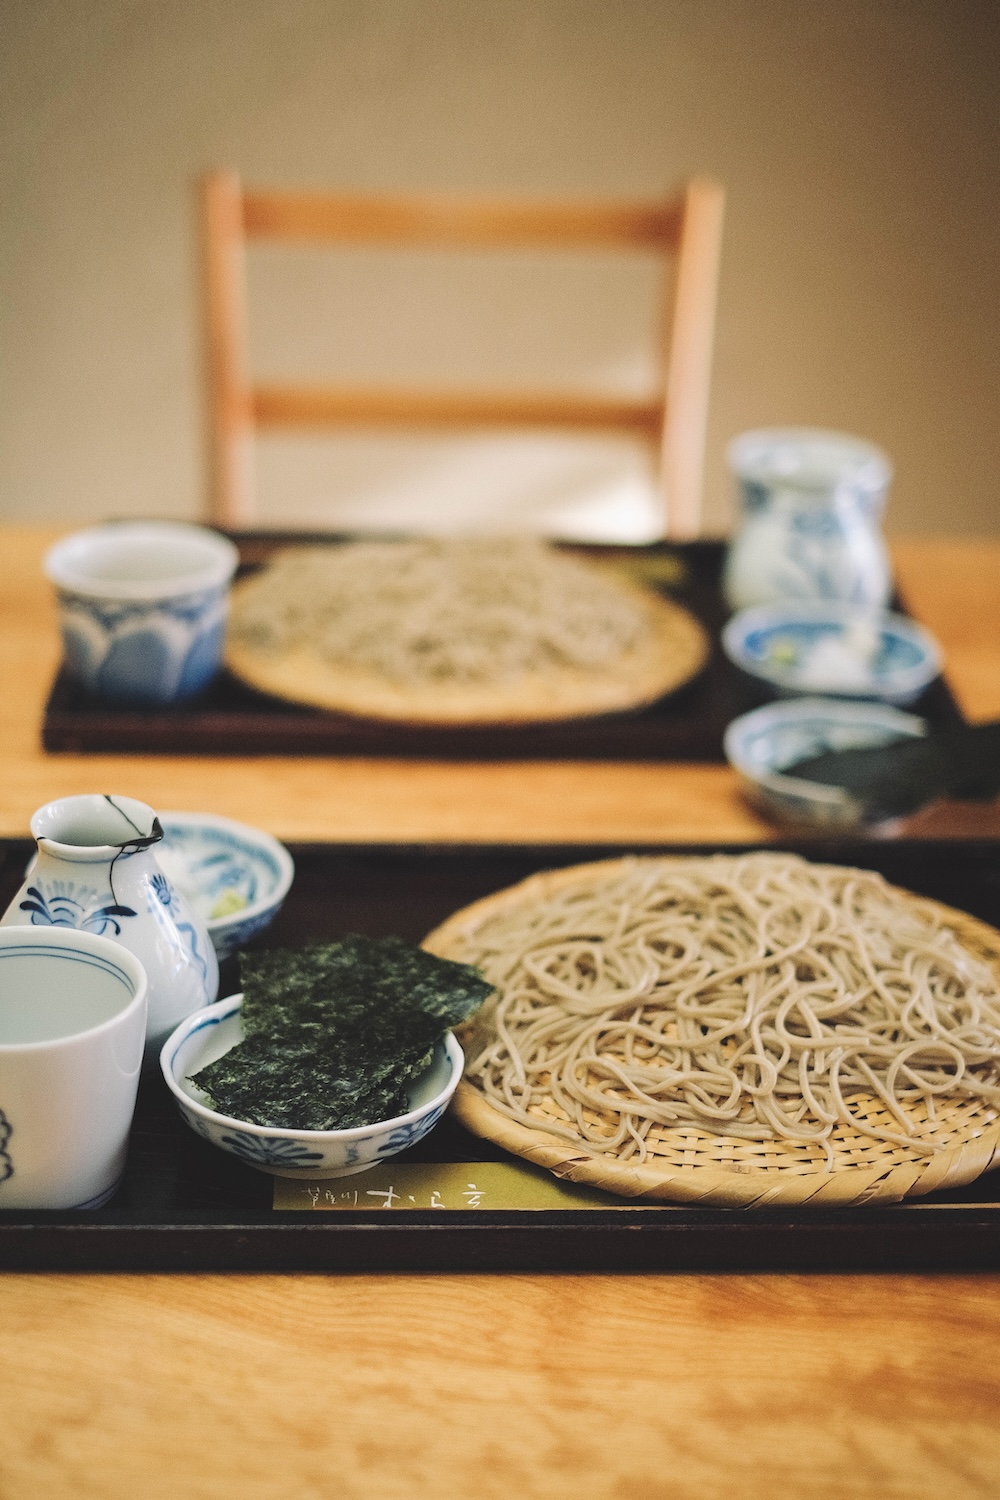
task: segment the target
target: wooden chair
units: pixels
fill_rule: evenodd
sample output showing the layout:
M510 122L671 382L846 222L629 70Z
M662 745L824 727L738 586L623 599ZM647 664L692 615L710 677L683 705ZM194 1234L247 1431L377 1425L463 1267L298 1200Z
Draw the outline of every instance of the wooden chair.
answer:
M211 489L209 517L217 526L240 527L254 519L253 440L256 429L387 426L468 429L524 427L625 432L641 436L658 450L665 536L684 540L700 532L702 475L723 207L723 189L710 181L694 180L676 197L657 202L566 202L349 196L244 189L235 173L214 171L202 183ZM661 389L650 399L530 392L390 389L383 387L258 384L247 370L245 247L249 239L474 249L485 247L600 248L663 253L668 274Z

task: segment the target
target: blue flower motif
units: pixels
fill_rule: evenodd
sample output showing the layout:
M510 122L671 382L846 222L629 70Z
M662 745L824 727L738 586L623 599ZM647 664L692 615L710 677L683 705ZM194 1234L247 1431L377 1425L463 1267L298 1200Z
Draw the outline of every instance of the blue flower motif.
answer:
M207 1123L194 1113L189 1113L177 1104L178 1113L185 1122L198 1134L208 1141L213 1143L213 1134Z
M67 927L87 931L100 936L105 934L110 926L115 936L121 933L121 918L133 918L138 914L130 907L115 902L113 897L102 906L88 910L85 905L66 892L56 892L47 896L39 886L29 886L25 893L27 898L19 903L19 909L31 913L31 925L47 925Z
M199 949L198 934L191 922L182 919L182 910L173 887L167 878L160 870L150 877L151 896L147 898L147 906L150 912L156 914L155 902L160 904L170 916L177 930L184 936L192 957L199 969L203 980L207 980L208 972L207 962Z
M311 1150L300 1142L284 1139L268 1139L241 1132L234 1132L221 1137L222 1143L230 1147L237 1156L248 1164L256 1166L301 1166L320 1162L323 1158L323 1152Z
M833 537L839 537L845 528L835 512L825 509L806 509L797 512L792 519L792 530L802 536L826 540Z
M155 629L159 621L167 620L200 625L208 607L216 603L220 596L220 590L215 587L174 600L157 601L154 605L147 602L119 602L109 603L67 593L67 602L71 602L75 610L110 634L118 627L139 622L148 623Z
M446 1105L441 1105L435 1110L418 1120L399 1126L393 1130L387 1140L377 1147L377 1154L395 1153L416 1143L428 1133L443 1115Z
M188 922L177 922L178 930L186 936L192 956L199 968L203 979L207 981L208 968L206 960L199 950L198 941L198 936L192 924Z
M191 877L197 877L199 889L207 896L216 896L228 891L238 891L248 905L254 904L258 897L259 882L256 870L252 862L247 858L240 859L231 851L216 851L192 862Z
M276 909L271 907L231 928L224 929L221 938L217 931L216 942L220 957L228 957L239 948L245 946L255 934L269 925L276 913Z
M5 1148L12 1133L12 1128L4 1113L0 1109L0 1183L9 1179L14 1173L13 1164Z

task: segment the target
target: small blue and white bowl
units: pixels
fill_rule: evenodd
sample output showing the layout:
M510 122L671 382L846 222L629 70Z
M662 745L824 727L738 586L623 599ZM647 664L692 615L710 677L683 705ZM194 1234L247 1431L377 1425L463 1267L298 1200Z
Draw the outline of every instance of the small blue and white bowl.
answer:
M879 610L861 610L855 605L833 602L787 602L750 607L735 614L722 631L722 646L732 662L746 672L764 680L784 694L828 694L841 697L875 699L899 705L912 703L941 671L941 649L928 631L903 615Z
M265 929L277 917L294 877L294 861L286 848L266 832L234 820L209 814L168 811L159 814L164 836L157 848L158 863L204 924L220 960L225 959Z
M220 667L228 607L229 584L238 562L237 548L223 536L204 527L172 522L120 522L96 527L65 537L46 553L44 571L57 590L65 669L72 679L103 701L134 705L166 705L190 699L208 685Z
M771 703L739 717L728 726L724 738L725 755L739 775L746 795L769 816L790 824L840 830L864 825L864 808L846 789L787 773L790 766L827 752L880 746L927 733L924 719L882 704L823 698L799 698Z
M214 1110L191 1076L229 1051L244 1038L240 1015L242 995L236 994L187 1018L173 1033L160 1052L163 1075L186 1124L198 1135L250 1166L274 1176L304 1179L339 1177L359 1174L415 1144L429 1133L445 1113L463 1072L465 1054L450 1031L436 1047L431 1065L410 1088L410 1109L400 1117L352 1129L319 1132L263 1127L227 1117Z

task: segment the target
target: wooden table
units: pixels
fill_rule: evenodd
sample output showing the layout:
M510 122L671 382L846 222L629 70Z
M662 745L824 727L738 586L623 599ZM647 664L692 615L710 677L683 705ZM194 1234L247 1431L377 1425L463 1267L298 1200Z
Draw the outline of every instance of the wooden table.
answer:
M530 1500L763 1500L775 1496L841 1500L990 1497L1000 1489L1000 1276L782 1276L5 1276L0 1283L0 1500L184 1496L184 1500L458 1496ZM7 675L0 713L0 836L25 835L32 809L57 795L96 789L132 794L159 807L198 808L250 819L289 840L765 841L774 834L741 803L725 767L552 764L458 765L326 760L45 757L38 747L41 708L58 655L52 608L37 566L52 529L0 532L4 581L0 609ZM896 544L897 577L911 608L943 641L952 685L969 718L1000 717L1000 542ZM997 809L954 805L910 822L910 833L1000 833Z

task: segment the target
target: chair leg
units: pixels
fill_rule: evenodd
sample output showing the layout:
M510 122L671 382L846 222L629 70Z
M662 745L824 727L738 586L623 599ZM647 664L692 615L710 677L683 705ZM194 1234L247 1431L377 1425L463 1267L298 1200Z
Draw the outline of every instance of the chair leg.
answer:
M669 360L666 383L666 407L661 458L661 478L666 508L665 535L678 540L696 538L701 532L703 473L724 199L723 189L712 181L692 180L686 192L677 263L672 325L669 331Z
M253 424L252 397L246 373L246 276L242 192L238 176L230 171L209 174L202 182L202 215L204 270L205 355L207 366L207 431L210 485L207 517L216 525L232 527L250 523L254 508Z

